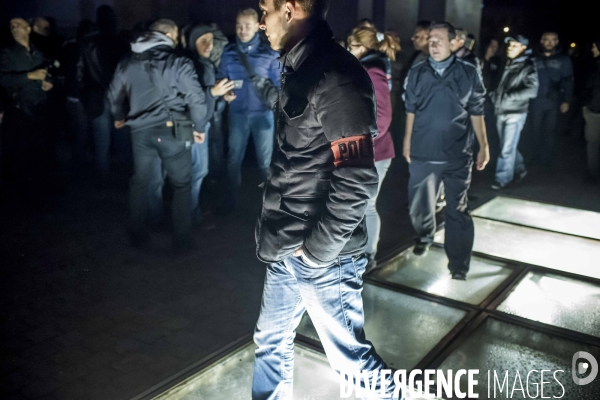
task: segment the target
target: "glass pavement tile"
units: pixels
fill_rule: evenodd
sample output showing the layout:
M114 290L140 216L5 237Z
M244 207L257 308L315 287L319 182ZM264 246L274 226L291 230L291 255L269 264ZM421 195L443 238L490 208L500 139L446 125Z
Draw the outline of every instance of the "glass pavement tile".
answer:
M600 337L600 286L593 284L551 274L536 272L530 272L516 287L497 309L503 312L552 325L595 336Z
M448 268L448 260L443 249L433 247L423 256L414 256L411 248L373 272L372 276L380 280L403 285L437 295L476 305L484 301L513 271L506 264L476 257L472 257L470 270L467 281L460 281L452 280Z
M572 236L526 227L517 226L501 222L481 219L473 218L475 226L475 237L474 250L483 253L512 260L595 278L600 280L600 242L595 240ZM444 231L442 230L435 234L435 242L444 243Z
M157 400L251 400L251 393L255 347L254 343L250 343L242 348L162 394L153 399ZM325 356L296 343L295 348L294 379L294 400L331 400L340 398L340 380L338 376L331 368ZM423 400L419 397L407 399L408 400Z
M547 204L531 201L499 196L474 210L472 215L505 222L512 223L569 234L600 240L600 213Z
M364 284L363 297L365 316L365 331L367 339L373 343L377 351L390 367L397 369L411 369L451 331L466 315L465 311L453 308L393 291L369 284ZM306 312L297 330L298 333L315 340L319 340L317 333Z
M437 368L447 374L446 370L474 369L479 370L478 381L475 392L479 394L479 398L491 399L530 398L542 398L540 393L535 395L536 385L540 391L541 377L541 370L549 370L552 372L545 372L543 381L548 383L544 384L544 398L562 398L566 400L596 400L600 398L600 378L585 386L575 385L572 375L572 361L574 354L580 351L589 352L595 359L600 359L600 349L500 321L489 318ZM501 394L500 386L495 383L494 372L501 386L506 376L508 377ZM467 391L466 377L461 382L461 390ZM530 374L527 384L527 374L534 370L538 371ZM488 371L491 379L488 386ZM530 391L529 395L525 391L528 387Z

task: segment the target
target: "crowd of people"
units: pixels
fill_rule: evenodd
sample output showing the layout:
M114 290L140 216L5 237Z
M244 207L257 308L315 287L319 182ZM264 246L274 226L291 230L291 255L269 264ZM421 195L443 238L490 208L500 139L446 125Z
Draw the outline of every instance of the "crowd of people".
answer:
M94 182L104 188L115 162L132 166L129 231L133 245L143 245L148 239L147 224L160 224L165 220L163 196L165 181L172 187L172 204L177 246L188 247L191 228L214 229L214 222L199 206L205 176L225 187L216 212L231 213L239 201L244 156L251 136L261 179L266 181L274 150L278 89L285 74L280 60L260 30L258 13L252 9L241 10L236 17L236 36L231 42L215 24L199 23L180 27L166 19L136 25L132 30L119 32L116 14L110 6L100 6L95 21L82 20L73 39L62 42L51 18L11 19L9 39L0 54L0 86L2 98L1 187L28 190L44 189L60 178L55 148L59 139L67 136L72 146L71 164L76 175L84 172L93 158ZM436 213L446 206L447 231L452 232L453 221L461 230L459 247L469 248L472 232L462 219L467 209L466 194L470 181L471 159L483 170L490 156L485 132L497 135L500 145L493 188L499 190L526 177L526 165L551 166L558 150L558 115L575 111L569 108L579 106L585 122L589 181L600 179L600 101L599 42L592 42L590 62L577 94L571 59L561 48L557 32L544 32L537 47L523 35L484 39L475 55L475 36L461 28L443 27L449 36L438 37L430 21L418 21L411 39L415 50L409 58L401 48L399 36L393 31L379 32L371 20L362 19L340 44L358 59L369 75L376 92L378 133L374 143L374 157L379 179L378 193L395 153L391 126L393 118L408 119L401 152L409 163L411 179L409 183L410 213L418 237L415 254L424 254L432 243ZM369 200L366 212L369 269L374 267L381 222L376 210L377 194ZM456 109L444 115L450 100L440 95L443 90L466 91ZM518 149L519 142L531 149L531 160L525 160ZM527 120L532 127L530 137L519 139ZM469 259L462 255L459 269L464 273ZM471 104L462 104L476 91L478 100ZM477 87L456 85L470 78ZM286 118L292 120L299 116L282 109ZM471 77L448 77L460 71ZM506 44L506 56L499 51Z
M110 6L99 6L95 22L82 21L73 40L60 41L48 18L11 19L9 43L0 52L2 190L24 190L28 195L52 186L61 174L55 151L60 137L70 137L73 167L76 174L85 171L93 158L94 181L102 191L117 161L133 168L129 191L130 220L127 227L132 246L143 247L151 240L149 226L165 221L163 192L167 181L172 191L173 248L180 252L192 248L192 228L213 229L214 224L199 204L206 177L224 186L217 213L235 212L241 197L243 160L251 137L263 189L263 203L256 230L257 256L269 264L260 318L254 335L257 346L252 398L286 395L291 389L293 348L286 347L305 310L309 311L332 363L350 363L358 369L381 370L386 366L364 337L360 282L362 274L376 267L376 255L381 225L375 202L395 154L391 125L399 110L406 124L401 148L410 173L408 185L409 214L418 238L412 252L420 257L429 251L436 229L436 213L445 210L445 249L452 280L467 280L475 233L467 199L473 168L483 170L491 159L488 135L498 135L499 147L492 190L500 190L527 177L527 165L551 166L558 150L558 117L580 104L585 122L589 181L598 181L600 169L600 40L591 44L591 65L582 84L576 86L571 58L560 49L557 32L544 32L538 46L522 34L484 40L476 56L474 35L447 22L419 21L411 38L415 52L407 58L395 31L379 32L372 21L364 19L344 38L336 42L325 18L326 0L260 1L261 16L252 8L238 11L235 36L231 42L215 24L201 23L180 27L169 18L139 24L131 31L119 32L116 14ZM533 159L526 160L518 149L521 133L528 119L533 131L527 140ZM506 44L506 56L499 54Z

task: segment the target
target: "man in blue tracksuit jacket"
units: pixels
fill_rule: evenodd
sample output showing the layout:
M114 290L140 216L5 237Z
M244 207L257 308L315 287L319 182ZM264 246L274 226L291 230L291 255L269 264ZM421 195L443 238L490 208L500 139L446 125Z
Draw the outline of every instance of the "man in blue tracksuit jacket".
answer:
M270 48L268 44L262 41L258 33L259 29L258 14L254 9L249 9L238 12L236 27L236 41L225 48L222 58L218 78L227 78L231 80L243 80L243 86L235 91L237 98L229 105L229 131L227 165L227 195L224 206L230 211L236 204L241 184L241 167L250 134L252 134L259 168L263 179L266 179L267 171L270 164L273 146L274 134L274 118L272 109L257 96L256 88L250 79L250 73L258 75L271 81L278 88L280 84L279 54ZM253 70L249 73L241 57L245 57Z
M480 146L476 164L478 170L483 170L490 158L484 120L485 91L479 68L455 56L451 51L451 46L455 44L455 30L448 22L442 22L431 25L429 37L429 58L413 65L408 74L405 84L405 105L407 114L406 129L403 147L403 154L409 164L409 202L411 221L419 237L412 253L422 256L432 243L436 228L435 207L441 182L445 188L447 205L445 209L445 250L449 260L449 268L453 279L465 280L469 267L474 238L474 228L468 205L467 192L471 182L473 133L475 133Z
M530 119L532 117L533 134L530 144L534 154L534 161L542 165L550 166L556 153L558 134L558 121L559 113L567 113L573 96L574 87L572 63L569 57L560 51L558 46L559 42L558 34L554 32L547 32L542 35L541 42L542 52L534 59L539 79L538 95L531 103Z

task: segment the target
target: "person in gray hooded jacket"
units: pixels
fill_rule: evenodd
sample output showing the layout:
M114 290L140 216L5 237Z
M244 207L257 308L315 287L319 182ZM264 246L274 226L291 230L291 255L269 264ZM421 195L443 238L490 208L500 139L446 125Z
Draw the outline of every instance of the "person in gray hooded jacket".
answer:
M174 21L161 19L151 24L150 31L138 38L131 46L133 55L119 64L109 90L109 98L117 129L127 125L131 128L134 160L134 174L131 180L129 202L131 217L129 231L132 245L140 246L149 240L144 224L147 214L148 186L158 158L162 163L173 189L172 213L175 232L174 248L178 249L191 247L191 218L191 152L192 142L201 143L205 141L205 128L206 104L205 93L200 84L192 61L175 53L174 49L177 42L178 28ZM193 138L175 138L172 113L187 115L194 125Z

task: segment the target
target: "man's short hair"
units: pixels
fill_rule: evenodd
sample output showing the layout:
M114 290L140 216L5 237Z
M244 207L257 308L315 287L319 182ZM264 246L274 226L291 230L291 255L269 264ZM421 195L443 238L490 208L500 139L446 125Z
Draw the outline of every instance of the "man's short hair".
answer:
M542 38L547 35L554 35L558 38L559 36L557 32L556 31L548 30L550 31L546 31L541 35L541 39Z
M422 21L418 21L415 28L415 31L428 30L429 30L431 25L431 21L425 20L420 20Z
M176 30L177 30L177 25L173 20L167 19L158 19L151 24L149 28L150 31L156 31L160 32L164 34L170 33Z
M465 29L461 28L455 28L455 36L457 40L466 40L467 36L467 32Z
M254 18L257 23L259 21L259 17L258 13L255 9L251 8L246 8L248 9L245 9L238 11L236 18L236 19L240 17L241 16L250 16Z
M296 2L300 4L303 10L309 15L313 17L318 17L325 18L327 12L329 7L329 0L296 0ZM275 10L279 10L287 0L273 0L274 2Z
M432 22L429 29L431 30L436 29L446 29L448 33L448 37L450 41L456 38L456 31L453 25L452 26L449 22L443 21L439 22Z

